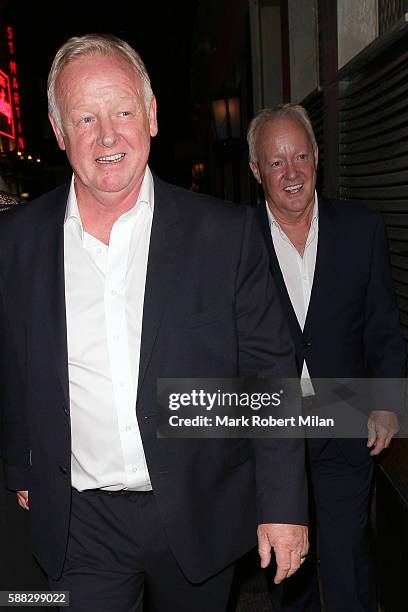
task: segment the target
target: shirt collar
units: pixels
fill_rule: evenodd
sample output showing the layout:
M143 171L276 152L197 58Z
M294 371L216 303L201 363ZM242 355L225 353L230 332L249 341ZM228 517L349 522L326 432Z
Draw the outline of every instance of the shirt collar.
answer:
M315 190L314 199L314 205L311 223L311 228L315 229L317 227L318 219L318 198L317 193ZM268 218L270 227L272 228L274 226L280 229L280 225L276 220L268 205L267 201L265 199L265 204Z
M130 210L123 214L120 218L127 218L134 215L139 203L142 204L148 205L152 215L154 211L154 183L152 174L149 167L147 165L142 183L136 203ZM73 174L68 196L64 222L64 226L69 222L74 223L77 227L81 238L83 241L84 232L75 191L75 177Z

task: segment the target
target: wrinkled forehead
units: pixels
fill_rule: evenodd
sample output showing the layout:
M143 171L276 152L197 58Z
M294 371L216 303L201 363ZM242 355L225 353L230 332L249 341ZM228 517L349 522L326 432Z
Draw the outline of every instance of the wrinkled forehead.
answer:
M116 97L121 98L143 99L143 88L140 76L131 64L119 56L95 54L84 55L73 59L62 69L56 84L56 95L60 103L67 107L76 106L80 101L105 100L111 100Z
M310 136L304 125L294 117L288 116L280 116L278 115L266 123L258 139L258 147L260 151L266 146L279 148L283 145L291 147L313 149L313 144Z
M79 82L86 84L87 81L94 83L98 81L115 86L117 82L128 82L140 84L141 79L135 67L121 55L115 54L104 54L100 52L92 51L73 58L63 67L57 79L57 89L65 89L68 85L72 87Z

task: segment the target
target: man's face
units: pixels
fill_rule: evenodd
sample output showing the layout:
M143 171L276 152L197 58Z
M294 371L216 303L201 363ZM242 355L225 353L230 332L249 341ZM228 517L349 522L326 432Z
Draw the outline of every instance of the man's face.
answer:
M256 179L263 187L265 197L272 212L278 220L286 221L293 221L302 216L314 203L314 195L316 180L317 156L317 148L313 146L305 129L294 120L282 117L267 123L264 127L258 139L257 146L257 163L250 162L250 166Z
M148 114L146 111L141 80L129 64L122 58L102 55L87 55L74 60L63 69L57 82L56 97L61 117L62 131L51 117L50 118L60 148L65 150L81 188L91 191L96 197L109 193L120 193L125 197L140 185L148 159L150 147L150 137L157 134L156 104L153 98Z

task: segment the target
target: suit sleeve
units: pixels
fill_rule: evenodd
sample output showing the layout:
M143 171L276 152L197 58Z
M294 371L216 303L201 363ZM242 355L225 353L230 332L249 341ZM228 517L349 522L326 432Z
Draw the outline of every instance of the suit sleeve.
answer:
M378 216L372 243L372 247L369 283L367 289L364 328L364 349L368 372L372 378L382 379L375 387L375 408L402 412L404 407L405 382L401 379L406 376L406 353L405 342L401 332L398 309L396 304L389 260L387 241L384 224L382 218ZM390 379L388 385L384 379Z
M236 285L236 302L235 306L239 347L239 364L240 376L255 376L279 378L298 378L293 345L281 309L278 297L270 273L265 245L251 209L247 209L247 217L242 241L241 256ZM307 524L307 490L305 470L305 447L303 439L282 439L265 438L252 441L255 461L258 523L280 523Z
M7 313L2 284L0 279L0 369L1 373L0 392L0 414L1 418L0 437L0 452L4 471L6 487L12 490L28 490L29 450L28 431L26 419L24 402L25 386L17 362L13 337L7 321Z

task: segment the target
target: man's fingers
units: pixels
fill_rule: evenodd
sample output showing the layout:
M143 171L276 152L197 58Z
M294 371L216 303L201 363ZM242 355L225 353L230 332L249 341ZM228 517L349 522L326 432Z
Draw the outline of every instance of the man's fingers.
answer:
M367 447L369 448L373 447L375 443L377 438L376 435L369 435L367 441Z
M291 576L300 566L308 551L308 531L306 526L293 524L266 523L258 525L258 548L261 561L261 567L264 568L268 566L271 560L271 549L273 549L275 554L277 570L275 575L274 582L278 584L283 581L286 577Z
M380 454L384 448L386 448L389 444L391 440L391 438L382 437L378 436L377 438L374 446L370 453L370 456L375 456Z
M374 446L375 442L376 442L377 436L375 425L372 421L369 420L367 424L368 432L367 447L371 447Z
M302 559L300 553L296 553L292 552L291 557L291 565L289 570L287 574L287 578L293 575L299 568L302 562Z
M28 491L17 491L16 495L18 503L24 510L29 510L29 502Z
M260 535L258 532L258 551L260 558L261 564L261 568L266 568L270 564L271 558L271 546L268 539L265 535Z
M291 560L292 554L289 550L275 549L275 555L276 559L277 569L274 579L274 583L278 584L284 580L288 576L291 569Z
M292 551L275 551L277 567L277 571L274 580L275 584L277 584L283 580L283 579L288 578L294 574L304 562L307 556L307 552L303 553Z
M374 456L379 455L386 446L385 447L385 442L384 438L377 438L376 444L375 445L373 449L371 450L370 455L370 456Z
M378 455L383 449L388 447L393 437L399 430L399 424L397 415L395 413L386 411L373 411L370 415L367 422L368 434L367 443L367 447L372 448L371 456Z
M268 567L270 563L271 559L271 553L264 550L262 552L259 548L259 554L261 563L260 564L262 569L264 569Z

